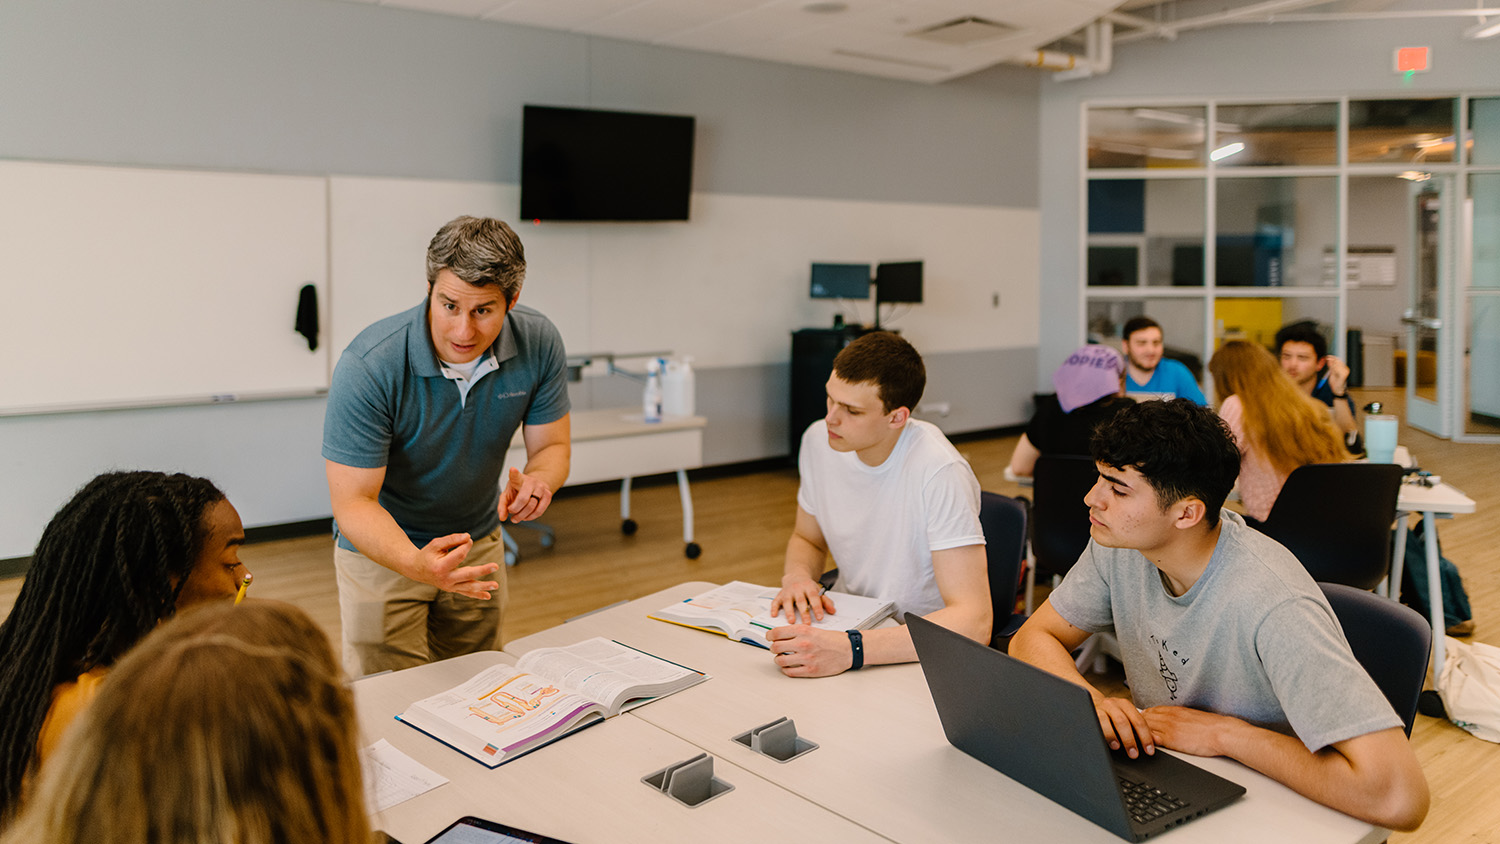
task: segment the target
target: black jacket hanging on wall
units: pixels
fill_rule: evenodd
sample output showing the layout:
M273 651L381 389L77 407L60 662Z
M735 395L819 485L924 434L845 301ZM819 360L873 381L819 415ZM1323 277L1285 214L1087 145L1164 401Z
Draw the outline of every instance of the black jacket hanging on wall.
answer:
M313 284L306 284L300 290L298 306L294 326L294 330L305 337L310 351L315 351L318 346L319 322L316 289Z

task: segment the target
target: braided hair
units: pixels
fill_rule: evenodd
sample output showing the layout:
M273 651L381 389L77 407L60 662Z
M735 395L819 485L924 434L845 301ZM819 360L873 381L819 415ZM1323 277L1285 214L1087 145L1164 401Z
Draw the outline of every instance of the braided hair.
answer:
M14 816L24 781L36 765L37 742L56 687L100 666L109 666L175 610L176 599L200 555L206 536L205 513L225 495L208 480L183 474L133 471L104 473L87 483L57 512L42 535L14 607L0 627L0 728L0 823Z

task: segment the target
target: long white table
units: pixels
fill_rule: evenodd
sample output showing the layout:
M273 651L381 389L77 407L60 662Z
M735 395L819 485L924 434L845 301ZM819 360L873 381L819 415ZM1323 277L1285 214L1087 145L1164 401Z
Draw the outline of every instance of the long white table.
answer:
M571 417L571 468L565 487L611 480L621 480L621 528L628 533L634 532L635 524L631 519L630 496L632 478L675 472L682 506L684 549L688 558L697 558L701 551L694 538L694 515L687 470L702 467L702 433L707 420L700 416L664 416L660 422L646 423L639 409L608 408L572 412ZM518 430L507 450L501 484L505 482L509 467L525 468L526 456L522 430ZM540 524L536 526L544 531L544 544L550 545L550 531ZM514 557L509 557L506 562L514 565Z
M516 640L507 646L508 653L521 654L538 647L564 645L600 634L712 674L710 681L628 713L739 767L896 842L1062 841L1107 843L1119 839L950 746L944 736L919 665L878 666L825 679L792 679L779 674L768 652L715 635L648 619L647 613L712 588L712 583L688 583ZM1387 832L1307 800L1274 781L1227 759L1194 759L1195 763L1244 785L1248 794L1234 805L1164 834L1160 840L1186 842L1373 842L1385 839ZM785 764L754 753L731 739L736 735L785 715L794 720L800 734L821 747Z
M456 685L496 662L514 663L508 654L484 652L359 680L353 684L357 716L363 740L368 744L383 738L420 763L449 779L448 783L372 817L373 823L405 844L421 844L460 816L475 815L581 844L700 844L704 842L740 842L764 844L793 832L812 841L883 844L885 839L723 759L715 759L715 776L733 785L735 789L691 809L640 782L642 777L703 752L692 743L628 714L612 718L492 770L393 718L415 701Z

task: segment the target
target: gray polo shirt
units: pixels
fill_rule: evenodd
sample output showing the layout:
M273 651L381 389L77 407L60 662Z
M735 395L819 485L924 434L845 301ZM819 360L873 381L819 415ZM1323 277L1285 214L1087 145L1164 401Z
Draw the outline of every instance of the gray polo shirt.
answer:
M1353 656L1337 620L1318 586L1291 552L1262 533L1246 526L1239 514L1223 510L1219 540L1205 572L1183 596L1171 596L1158 569L1137 550L1104 547L1093 541L1048 600L1061 617L1076 627L1092 632L1114 629L1119 642L1127 680L1136 706L1179 705L1230 715L1267 728L1296 735L1310 751L1402 723L1376 685Z
M463 400L456 382L443 376L429 336L426 300L415 308L379 321L362 331L341 355L332 378L325 418L322 455L330 461L357 468L386 468L379 501L418 547L441 535L464 532L480 538L499 528L499 485L505 452L518 426L547 424L561 419L570 409L565 376L565 350L558 330L536 310L518 304L508 313L503 330L486 354L495 356L499 368L480 377ZM356 550L334 524L339 547Z

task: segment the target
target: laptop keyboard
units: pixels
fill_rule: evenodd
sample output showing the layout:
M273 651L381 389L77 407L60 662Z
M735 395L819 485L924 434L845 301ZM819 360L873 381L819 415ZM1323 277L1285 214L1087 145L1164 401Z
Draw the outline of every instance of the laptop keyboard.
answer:
M1123 777L1118 777L1127 810L1136 823L1145 824L1186 807L1187 803L1153 786L1133 781Z

